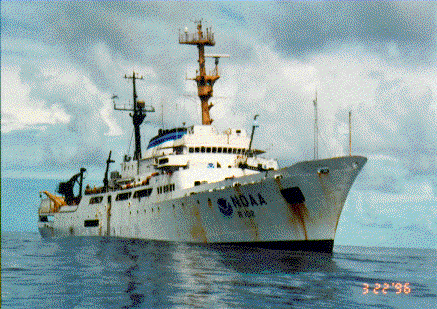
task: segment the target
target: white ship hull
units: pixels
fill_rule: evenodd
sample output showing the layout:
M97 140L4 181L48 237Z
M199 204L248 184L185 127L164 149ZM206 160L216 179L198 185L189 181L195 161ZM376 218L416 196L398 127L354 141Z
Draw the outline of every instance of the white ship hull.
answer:
M90 196L85 195L77 206L63 206L58 213L48 214L46 219L41 221L40 213L39 229L42 236L105 236L205 244L235 244L288 249L304 249L331 252L340 215L350 188L367 159L359 156L345 157L301 162L283 169L267 171L252 175L201 185L184 190L181 197L158 201L154 196L119 201L115 201L115 192L105 192L101 203L89 204Z

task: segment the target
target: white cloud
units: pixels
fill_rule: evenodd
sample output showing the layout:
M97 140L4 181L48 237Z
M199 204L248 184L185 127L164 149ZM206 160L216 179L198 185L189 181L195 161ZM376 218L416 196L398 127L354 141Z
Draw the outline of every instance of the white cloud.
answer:
M339 10L346 13L346 20L356 12L360 13L359 20L352 20L352 32L337 31L338 23L329 12L336 6L332 4L298 4L278 6L291 12L298 12L301 19L293 20L279 18L276 6L261 4L253 7L243 4L227 5L219 4L207 5L209 17L204 25L215 27L217 45L209 50L231 54L231 59L221 59L222 78L216 83L215 94L228 99L211 99L215 106L211 111L216 127L245 126L249 131L254 114L261 114L255 142L261 148L268 148L273 141L272 155L290 161L312 157L313 96L317 87L319 102L320 157L336 156L348 153L347 112L353 109L353 153L367 154L384 153L397 158L401 164L426 170L435 167L435 158L418 150L410 151L413 134L403 128L413 111L423 108L427 111L418 117L425 124L420 128L425 150L431 153L436 149L432 139L435 129L436 103L422 106L418 103L426 91L437 92L435 66L411 67L402 63L407 49L397 37L378 37L378 33L364 31L369 22L364 6L336 5ZM2 61L9 61L12 53L19 64L32 54L39 55L35 66L41 67L47 80L42 88L62 98L68 98L68 106L52 104L52 115L58 122L66 119L58 115L62 111L74 117L71 109L77 106L90 108L78 116L87 118L82 123L102 121L107 127L102 134L115 137L129 126L120 113L112 113L108 93L114 93L131 100L131 85L121 78L134 70L143 75L147 81L138 85L139 95L157 107L157 113L150 118L155 123L160 123L159 106L162 100L166 101L167 118L179 123L184 113L188 122L200 119L198 103L192 103L178 94L187 67L194 73L196 48L177 45L177 27L192 26L187 16L196 12L197 6L191 4L139 3L133 7L120 3L92 5L61 4L46 7L43 15L32 14L39 5L28 6L23 12L15 5L10 4L4 11L21 27L8 30L2 38L9 53ZM400 23L411 16L421 16L434 7L422 6L412 8L401 6L401 15L392 20ZM288 36L295 36L299 21L307 21L315 32L303 34L302 40L294 41ZM414 104L399 99L415 92L419 93ZM4 124L13 122L16 118L2 110ZM41 32L25 32L31 26L41 27ZM141 28L129 27L131 21L140 22ZM25 42L15 49L10 40ZM392 5L381 5L381 9L392 12ZM303 50L302 56L286 50ZM387 54L401 59L393 61L387 58ZM33 96L34 100L46 101L42 96ZM414 21L414 29L420 28L420 22ZM375 37L382 40L382 44L370 40ZM426 23L427 36L433 31ZM177 13L183 7L186 17ZM50 22L55 25L49 29L44 26ZM428 86L422 88L414 86L421 83ZM316 47L310 52L305 45ZM375 20L385 25L385 19ZM144 16L144 10L152 13ZM84 13L96 18L85 17ZM175 113L175 106L181 109Z
M105 133L105 135L110 136L118 136L123 134L123 130L121 128L117 123L113 116L113 111L114 113L112 102L109 102L109 99L108 102L100 109L99 114L102 119L108 127L109 131Z
M2 133L7 133L16 130L35 128L39 128L44 129L45 127L39 125L52 125L60 123L68 123L71 118L58 103L47 106L44 101L30 98L31 87L21 81L20 75L21 69L15 66L7 66L2 68L1 82L2 86L1 96L2 106L1 104L2 116L2 125L1 129Z

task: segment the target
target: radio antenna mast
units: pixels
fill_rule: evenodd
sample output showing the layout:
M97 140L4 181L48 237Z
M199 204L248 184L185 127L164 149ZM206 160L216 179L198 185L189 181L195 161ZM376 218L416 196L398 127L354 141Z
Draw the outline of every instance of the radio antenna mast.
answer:
M136 80L143 80L143 76L139 76L133 71L132 77L125 75L124 78L132 80L133 86L133 106L127 106L117 107L114 100L114 110L130 111L134 112L129 114L132 118L134 129L135 141L135 145L134 160L140 160L142 156L141 151L141 143L140 126L144 120L146 116L146 112L155 112L154 108L151 106L145 106L145 101L137 101L136 84Z
M315 160L318 159L318 120L317 101L317 91L316 89L315 98L314 100L313 100L315 116L314 129L314 158Z
M202 119L202 125L210 125L213 121L210 117L209 111L213 105L208 103L209 99L213 96L213 88L214 84L220 77L218 70L219 57L229 57L229 55L205 55L205 46L214 46L215 44L214 34L211 30L211 28L207 28L205 34L202 29L202 20L195 21L197 24L197 32L193 33L188 33L188 29L186 27L183 33L179 32L179 43L181 44L196 45L199 53L199 69L196 73L196 77L190 79L196 81L198 90L198 95L201 101ZM215 68L207 75L205 67L205 57L211 57L215 58Z
M351 123L352 111L349 111L349 156L351 156Z

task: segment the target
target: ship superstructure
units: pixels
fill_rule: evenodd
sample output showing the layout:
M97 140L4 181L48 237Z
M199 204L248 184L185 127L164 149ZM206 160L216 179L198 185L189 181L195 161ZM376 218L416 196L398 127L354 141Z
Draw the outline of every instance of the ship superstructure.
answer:
M230 128L220 133L213 126L209 112L212 106L209 101L213 94L214 83L219 79L218 60L225 55L205 55L205 46L215 46L215 38L210 28L203 32L200 20L197 24L197 32L189 34L187 30L179 34L179 44L197 45L199 69L193 79L196 83L201 104L202 125L184 126L166 130L162 129L149 142L146 149L142 152L140 140L140 125L148 112L154 112L153 107L146 107L143 101L137 100L136 80L141 79L135 72L130 76L125 76L133 81L133 106L121 107L114 105L115 110L130 110L135 134L135 151L133 157L125 155L119 171L108 172L112 161L109 155L102 187L86 187L82 196L83 170L67 182L60 184L58 191L62 197L44 191L48 198L43 199L39 211L39 231L44 236L109 236L209 244L227 244L287 249L301 249L331 252L337 225L348 192L360 170L367 160L363 157L355 156L301 162L280 170L276 160L264 158L264 151L252 148L255 124L250 135L242 128ZM207 75L205 67L205 58L209 56L215 58L215 68ZM72 191L76 182L80 182L80 193L76 197Z

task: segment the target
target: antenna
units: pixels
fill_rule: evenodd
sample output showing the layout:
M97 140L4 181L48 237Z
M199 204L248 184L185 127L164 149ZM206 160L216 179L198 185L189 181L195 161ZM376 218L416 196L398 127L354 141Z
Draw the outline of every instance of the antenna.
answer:
M202 119L202 125L210 125L213 121L210 117L209 111L213 105L208 103L208 101L213 95L213 89L214 83L221 77L218 73L218 66L219 58L229 56L227 55L205 55L204 46L214 46L215 44L214 34L211 30L211 28L207 28L205 34L202 30L202 20L194 21L197 25L197 32L189 34L187 28L183 33L179 32L179 44L197 45L199 56L198 60L199 64L199 69L196 73L196 77L191 79L192 80L196 81L198 90L198 95L201 101ZM205 57L211 57L215 58L215 69L213 70L207 75L205 67Z
M129 114L132 119L134 128L135 136L135 146L134 159L138 160L142 157L141 152L140 126L144 120L146 116L146 112L155 112L154 108L151 106L145 106L145 101L137 101L136 84L136 80L143 80L143 76L139 76L133 71L132 77L125 75L124 78L128 79L132 79L133 87L133 106L129 106L117 107L114 99L118 97L114 96L112 98L114 102L114 110L131 111L134 112Z
M250 152L251 148L254 135L255 130L258 126L257 122L256 120L259 115L257 113L254 117L254 119L252 129L250 141L248 149L248 152Z
M164 103L161 99L161 126L164 131Z
M103 181L104 187L104 192L108 192L108 188L109 182L108 178L109 166L110 164L115 162L116 161L112 160L111 159L112 150L111 152L110 150L108 158L106 162L106 168Z
M314 158L315 160L318 159L318 120L317 101L317 91L316 89L315 96L315 100L313 100L315 116L314 129Z
M349 156L351 156L351 123L352 111L349 111Z

